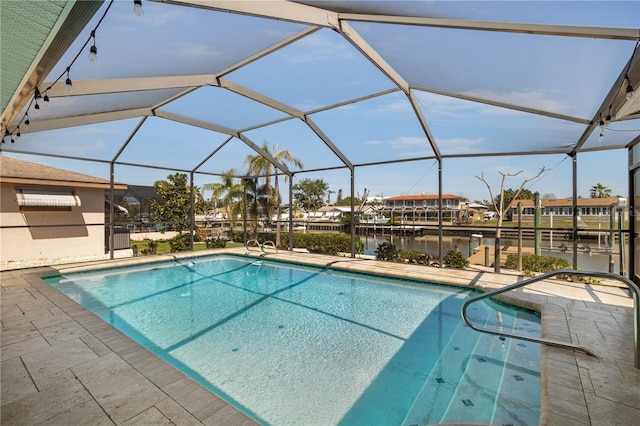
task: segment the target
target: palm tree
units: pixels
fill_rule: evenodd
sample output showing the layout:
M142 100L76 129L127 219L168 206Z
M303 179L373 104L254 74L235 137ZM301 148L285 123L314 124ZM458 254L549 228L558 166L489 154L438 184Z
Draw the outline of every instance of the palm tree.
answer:
M264 193L268 200L264 204L266 208L265 213L268 217L272 217L272 207L275 205L279 213L280 199L278 180L278 173L275 174L275 184L273 189L271 186L271 177L274 167L270 161L258 154L254 155L246 155L245 163L248 167L250 174L258 176L264 173L265 177ZM274 150L270 151L268 141L263 142L262 148L265 152L271 155L273 159L282 164L293 164L301 169L304 167L301 160L293 156L289 150L279 151L277 144L272 145ZM280 242L280 229L279 214L278 214L276 241L277 246Z
M605 186L600 183L598 183L590 188L590 197L593 198L610 198L612 194L612 190L609 188Z
M235 172L233 168L225 172L220 177L221 181L218 183L209 183L202 186L203 190L208 190L212 191L212 195L211 199L215 206L216 207L220 206L224 207L229 218L231 227L232 226L234 217L238 217L234 214L241 210L235 204L239 204L243 193L243 186L234 178Z

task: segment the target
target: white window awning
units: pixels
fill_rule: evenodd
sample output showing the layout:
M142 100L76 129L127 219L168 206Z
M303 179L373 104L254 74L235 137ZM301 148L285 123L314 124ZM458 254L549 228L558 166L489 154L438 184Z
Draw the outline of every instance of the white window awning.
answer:
M75 191L69 190L57 190L35 189L25 189L16 189L17 202L20 207L49 207L64 208L81 206L81 201Z

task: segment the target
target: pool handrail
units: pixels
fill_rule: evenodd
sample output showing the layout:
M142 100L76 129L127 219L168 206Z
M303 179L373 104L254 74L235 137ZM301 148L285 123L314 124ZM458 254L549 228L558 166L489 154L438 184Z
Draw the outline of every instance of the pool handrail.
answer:
M256 243L258 248L260 249L263 254L265 254L264 248L262 244L256 239L250 239L245 242L245 247L247 251L245 254L249 254L251 246L250 248L249 243L254 242Z
M276 254L278 252L277 248L274 242L270 240L267 240L262 243L263 252L266 253L264 250L265 247L268 246L273 247L273 248Z
M473 325L467 316L466 312L469 305L480 300L487 298L540 281L560 275L579 276L587 276L620 281L627 285L632 294L634 306L633 330L634 336L634 366L640 370L640 324L639 303L640 287L631 280L623 276L610 273L601 272L570 270L557 270L539 275L514 284L508 285L502 288L490 291L466 300L462 306L462 316L466 324L471 328L477 331L495 335L509 337L517 339L560 347L570 348L581 351L594 357L598 357L595 353L584 347L551 339L530 337L503 331L497 331Z

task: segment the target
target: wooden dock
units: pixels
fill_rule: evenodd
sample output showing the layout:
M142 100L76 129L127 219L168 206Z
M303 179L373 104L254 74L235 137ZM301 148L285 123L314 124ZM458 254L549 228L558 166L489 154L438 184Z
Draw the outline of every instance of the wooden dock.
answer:
M483 245L478 246L474 253L468 259L470 264L472 264L487 266L493 266L495 257L494 254L494 246L490 245ZM509 254L513 254L517 255L518 251L518 246L502 246L500 253L500 265L505 266L507 257ZM534 254L534 248L532 247L522 247L522 254ZM488 256L489 260L489 264L485 265L485 247L489 250Z

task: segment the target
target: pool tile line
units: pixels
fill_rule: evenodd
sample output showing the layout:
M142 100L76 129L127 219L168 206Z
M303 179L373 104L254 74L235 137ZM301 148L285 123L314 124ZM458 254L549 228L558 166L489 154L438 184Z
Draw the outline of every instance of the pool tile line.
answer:
M122 265L186 259L214 253L225 253L244 256L244 249L219 249L196 254L185 253L111 261L2 272L0 276L0 291L2 334L2 424L37 424L47 420L65 420L65 424L79 423L69 419L92 419L91 424L121 424L126 422L224 425L251 424L255 422L202 387L41 280L40 274L52 275L101 268L112 268ZM585 285L555 282L541 283L503 295L505 301L542 312L542 332L544 336L588 346L600 355L600 360L568 349L542 346L540 425L574 425L633 424L640 416L640 372L633 367L631 298L616 286ZM397 264L364 259L340 258L299 253L279 252L260 257L333 269L378 274L413 280L427 279L452 285L484 289L499 288L518 280L518 276L498 275L483 271L466 271ZM128 371L145 391L128 397L137 403L117 405L117 398L99 391L99 387L76 388L72 381L104 381L113 388L107 377L86 376L86 367L93 364L107 371ZM40 370L33 368L34 353L50 351L53 360ZM27 381L15 367L25 358L31 365L35 379ZM79 364L68 367L55 356L58 351L72 355L67 362ZM114 394L126 392L127 377L123 377ZM73 320L87 332L79 338L77 326L61 325ZM49 332L49 339L65 342L52 345L44 337ZM78 395L70 404L64 394Z

